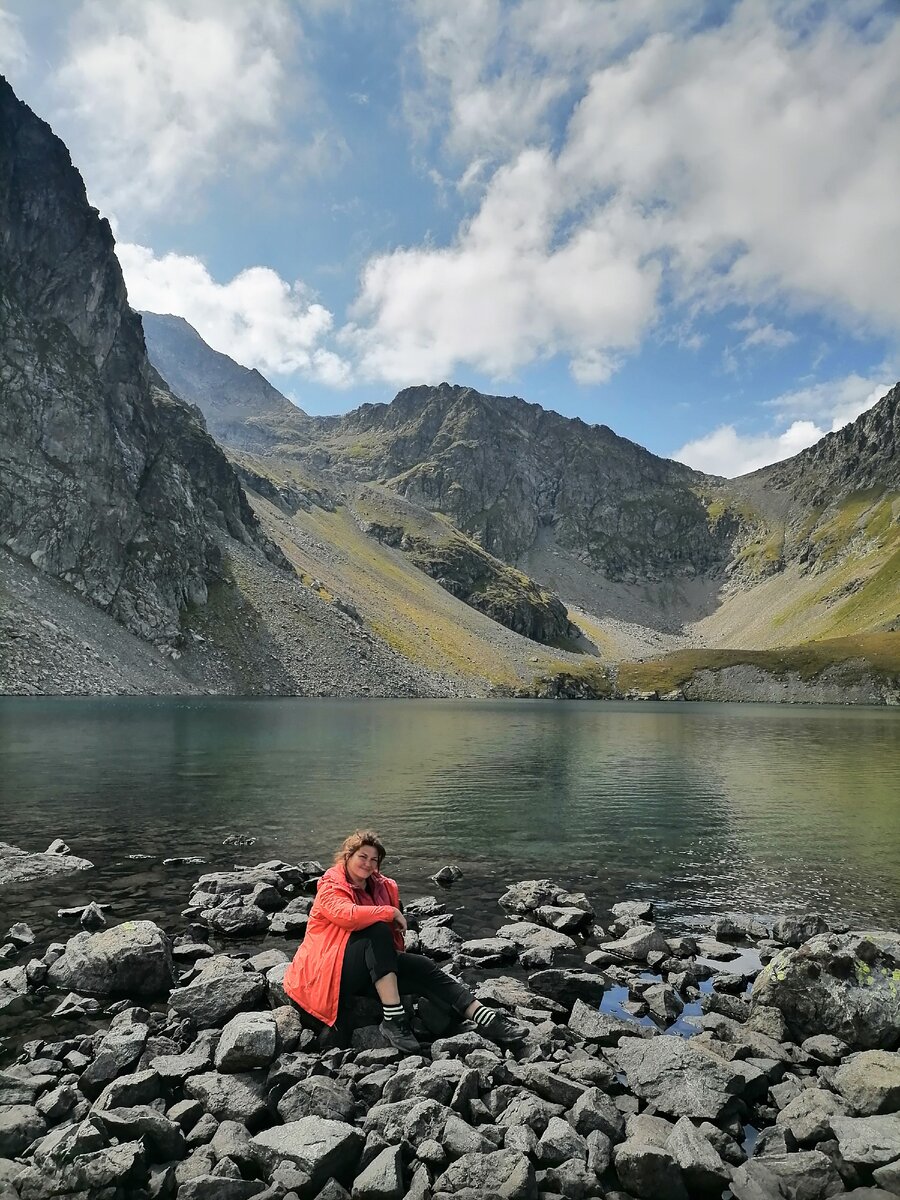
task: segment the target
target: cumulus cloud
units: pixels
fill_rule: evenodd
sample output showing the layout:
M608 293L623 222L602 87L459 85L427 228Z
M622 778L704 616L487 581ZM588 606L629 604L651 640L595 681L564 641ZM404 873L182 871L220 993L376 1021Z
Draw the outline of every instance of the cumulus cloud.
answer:
M27 67L29 59L28 47L17 17L0 6L0 73L10 78L15 78Z
M117 251L133 308L183 316L201 335L208 344L246 366L258 368L262 373L287 374L298 372L331 386L344 387L352 380L348 363L324 344L334 325L331 312L314 300L301 282L288 283L270 268L255 266L242 271L225 284L215 281L199 258L170 253L157 257L150 248L131 243L119 243Z
M565 203L556 188L555 165L546 150L524 151L513 164L497 172L479 212L450 247L408 249L375 257L366 265L352 323L342 335L359 356L364 374L394 382L451 375L457 363L467 362L497 377L508 376L520 364L560 352L570 355L585 380L609 376L614 361L609 351L631 347L653 312L660 266L621 248L635 219L627 209L612 205L561 241L556 237Z
M288 78L286 62L295 34L295 24L283 0L246 0L226 5L213 0L85 0L74 21L66 56L56 77L67 115L75 118L86 139L83 164L94 201L115 211L183 210L210 179L268 161L279 151L279 107L289 87L296 87L296 76Z
M846 9L770 0L737 0L722 20L689 5L610 1L599 21L595 4L566 0L505 5L472 0L449 9L437 0L422 0L418 48L425 82L417 95L443 102L445 147L459 158L461 192L475 207L449 244L406 247L372 258L364 270L349 337L369 374L393 381L448 375L465 363L502 377L541 357L564 353L575 377L595 383L605 372L588 364L615 364L647 334L663 311L697 314L777 303L797 312L828 313L854 330L900 328L900 208L900 156L896 152L900 22L879 21L876 0L861 0ZM757 323L746 330L741 349L780 349L795 337L778 323Z
M891 387L888 383L853 374L785 394L766 402L765 407L775 410L775 426L790 422L785 429L753 434L740 434L733 424L722 425L703 437L688 442L673 453L672 457L694 468L712 474L732 478L792 456L852 421L873 406Z

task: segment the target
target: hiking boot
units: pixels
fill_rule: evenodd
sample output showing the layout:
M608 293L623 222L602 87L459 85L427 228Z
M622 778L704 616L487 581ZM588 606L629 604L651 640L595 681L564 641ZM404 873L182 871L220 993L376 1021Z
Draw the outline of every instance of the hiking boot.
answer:
M405 1054L421 1054L422 1048L413 1033L409 1021L405 1016L396 1018L385 1018L379 1028L382 1035L390 1045Z
M502 1045L513 1044L524 1041L528 1035L528 1030L524 1025L514 1019L507 1016L502 1010L483 1007L476 1016L475 1023L477 1031L485 1037ZM480 1017L483 1012L491 1013L489 1017Z

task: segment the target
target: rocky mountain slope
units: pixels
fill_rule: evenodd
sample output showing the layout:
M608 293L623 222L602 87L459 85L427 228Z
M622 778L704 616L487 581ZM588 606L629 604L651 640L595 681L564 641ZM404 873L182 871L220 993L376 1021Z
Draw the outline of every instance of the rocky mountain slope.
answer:
M832 658L840 678L822 690L833 698L884 663L886 679L896 675L892 630L897 622L896 542L898 526L897 389L857 422L790 460L737 480L715 479L655 456L602 427L589 427L513 398L483 396L471 389L446 385L405 389L391 404L365 405L341 418L309 419L298 439L279 437L256 458L258 485L265 491L289 475L345 492L359 527L404 550L420 567L439 576L447 563L446 538L484 549L562 598L585 641L611 669L610 684L622 691L673 691L709 671L734 679L729 696L743 689L767 695L785 690L784 672L794 671L800 694ZM805 643L815 636L821 648L789 659L766 653L776 647ZM631 670L628 659L648 660Z
M310 418L273 387L258 371L245 368L226 355L213 350L182 317L145 312L141 314L148 355L160 373L177 395L201 408L210 432L221 444L249 450L274 448L283 440L305 442Z
M281 556L266 543L230 464L206 431L200 413L173 396L146 358L140 319L129 309L109 224L89 207L83 184L62 142L0 81L0 431L0 544L55 578L62 580L143 638L165 645L176 640L184 607L205 601L210 584L224 577L218 533L267 551L275 562Z

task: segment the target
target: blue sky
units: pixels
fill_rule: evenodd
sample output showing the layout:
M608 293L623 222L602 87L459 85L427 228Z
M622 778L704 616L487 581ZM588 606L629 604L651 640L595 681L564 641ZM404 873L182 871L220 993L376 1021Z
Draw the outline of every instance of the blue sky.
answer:
M900 25L896 3L850 0L840 5L793 0L517 0L401 0L374 4L349 0L0 0L0 68L19 93L66 141L94 202L113 222L132 304L185 316L213 346L262 372L309 413L332 413L391 396L403 385L448 380L522 398L610 427L655 451L728 476L790 454L863 411L900 377L900 98Z

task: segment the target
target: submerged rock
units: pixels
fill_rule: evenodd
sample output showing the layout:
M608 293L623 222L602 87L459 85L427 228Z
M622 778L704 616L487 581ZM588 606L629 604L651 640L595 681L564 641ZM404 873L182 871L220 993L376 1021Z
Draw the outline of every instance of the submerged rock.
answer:
M25 883L70 872L93 869L93 862L71 855L64 843L58 842L60 849L53 849L58 845L54 842L46 853L31 853L9 843L0 842L0 888L15 884Z

